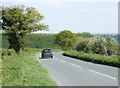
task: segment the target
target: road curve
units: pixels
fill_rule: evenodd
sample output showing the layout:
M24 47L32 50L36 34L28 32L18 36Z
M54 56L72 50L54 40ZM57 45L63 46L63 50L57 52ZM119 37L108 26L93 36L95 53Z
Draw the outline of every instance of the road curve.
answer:
M93 63L80 60L65 56L62 55L62 53L54 53L54 58L50 59L51 58L43 59L40 58L40 62L42 62L43 66L48 70L54 79L58 84L60 86L118 86L118 69L117 67L113 67L104 65L96 64Z

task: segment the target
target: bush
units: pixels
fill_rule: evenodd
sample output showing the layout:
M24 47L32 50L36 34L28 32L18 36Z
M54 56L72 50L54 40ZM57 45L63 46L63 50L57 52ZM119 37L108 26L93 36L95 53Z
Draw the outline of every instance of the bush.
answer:
M110 55L116 55L117 53L117 47L118 49L117 45L118 47L117 43L114 38L110 37L107 39L107 54Z
M118 52L116 51L118 50L117 47L117 42L115 41L116 40L110 37L106 40L107 39L105 39L101 36L97 36L94 38L86 38L78 41L80 42L76 43L78 44L74 46L76 46L76 50L79 51L80 51L91 54L99 54L108 56L117 55Z
M95 36L95 43L94 41L95 51L94 51L96 54L107 55L107 51L106 44L107 43L105 39L101 36L97 36L96 38Z
M89 42L88 39L86 39L79 41L79 42L76 47L76 50L79 51L85 51L86 53L86 49L88 48L86 48Z

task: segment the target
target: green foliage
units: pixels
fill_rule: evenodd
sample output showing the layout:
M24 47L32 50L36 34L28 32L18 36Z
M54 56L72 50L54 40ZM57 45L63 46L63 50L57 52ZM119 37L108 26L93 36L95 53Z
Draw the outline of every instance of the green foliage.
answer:
M56 43L60 45L61 46L63 50L67 50L72 49L73 46L76 40L76 39L75 35L70 31L68 30L64 30L60 32L61 33L56 34Z
M107 51L108 55L116 55L117 53L117 51L118 47L116 46L118 46L116 40L114 38L110 37L108 37L107 42Z
M87 32L82 32L84 33L75 33L76 37L81 37L86 38L90 38L94 37L91 33Z
M114 38L116 41L119 41L119 37L118 33L104 33L100 34L101 33L97 34L93 34L95 38L97 35L103 36L103 38L108 39L110 37Z
M55 35L53 34L28 34L25 39L26 39L25 43L25 47L32 48L51 48L56 49L61 47L57 44L55 44Z
M39 24L37 23L39 22L45 17L43 16L33 7L29 7L25 8L25 6L16 6L12 7L6 7L4 8L3 6L2 13L2 17L3 21L2 25L3 29L7 32L14 33L14 32L17 33L21 32L20 33L32 32L36 30L40 30L47 29L48 26L47 25Z
M99 36L97 36L94 38L87 38L80 40L77 44L76 49L77 51L81 51L92 54L99 54L108 56L109 54L109 56L113 55L117 55L118 51L117 46L117 42L115 41L116 40L110 37L106 40L107 39L105 39L101 36L97 35Z
M95 43L94 41L95 50L94 48L96 54L107 55L107 51L106 44L107 43L105 39L101 36L97 36L95 39Z
M76 47L76 50L79 51L86 51L86 48L89 41L86 39L82 40L80 40Z
M2 23L2 27L5 32L6 34L7 32L8 38L8 39L10 46L9 48L13 48L17 53L21 50L19 49L24 47L24 40L23 40L26 33L28 33L39 30L48 30L48 25L41 24L39 23L38 25L38 21L39 22L45 17L41 15L35 8L31 7L25 8L25 6L15 6L13 7L6 7L4 8L3 6L2 13L2 17L3 21Z
M0 35L0 48L2 48L2 35Z
M75 50L79 42L84 40L84 38L80 36L78 36L77 38L76 36L76 40L75 43L73 47L73 50ZM79 50L78 49L78 51L79 51Z
M38 55L41 51L40 49L39 51L36 49L27 49L31 52L21 51L19 55L17 55L13 49L7 49L9 50L4 49L3 52L7 52L10 51L11 55L12 56L7 55L7 54L3 56L2 57L2 86L57 86L57 84L52 78L48 72L45 68L43 68L42 64L39 62Z
M83 60L88 61L95 63L103 64L108 65L119 67L120 67L120 59L119 61L118 56L107 57L105 56L94 54L89 54L81 52L73 51L65 51L63 55L69 56L75 58Z
M4 34L0 34L2 35L2 47L0 48L4 48L8 49L10 45L8 40L8 36Z
M91 45L89 43L89 38L90 40L94 37L91 33L87 32L82 32L84 33L75 33L75 34L77 38L76 44L75 45L75 49L78 51L82 51L91 53L90 47Z
M24 39L25 40L24 43L25 43L24 47L27 48L42 48L40 49L45 48L60 49L60 46L59 45L55 43L55 34L27 34ZM8 36L7 36L3 34L2 37L2 48L7 48L8 50L9 47Z

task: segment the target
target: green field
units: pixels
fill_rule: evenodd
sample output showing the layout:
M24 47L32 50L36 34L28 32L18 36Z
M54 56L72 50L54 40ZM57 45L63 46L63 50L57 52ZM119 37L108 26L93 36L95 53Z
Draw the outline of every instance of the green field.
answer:
M2 52L3 53L2 56L2 86L57 86L57 84L50 75L49 73L42 65L39 61L38 56L41 51L40 49L26 49L23 51L21 51L19 55L15 54L15 52L14 51L9 49L7 50L8 49L3 49Z
M118 56L109 56L109 57L98 54L88 54L83 52L71 51L65 51L63 54L63 55L72 57L78 59L91 62L95 63L108 65L118 67L120 67L120 61Z

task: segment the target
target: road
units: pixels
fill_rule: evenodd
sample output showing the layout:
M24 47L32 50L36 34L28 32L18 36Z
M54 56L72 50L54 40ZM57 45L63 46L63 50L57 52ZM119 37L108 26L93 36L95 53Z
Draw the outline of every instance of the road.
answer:
M43 66L48 70L54 79L58 84L60 86L118 86L118 69L117 67L113 67L104 65L96 64L93 63L80 60L65 56L62 55L62 53L54 53L54 58L50 59L51 58L41 59L40 58L40 62L42 62Z

